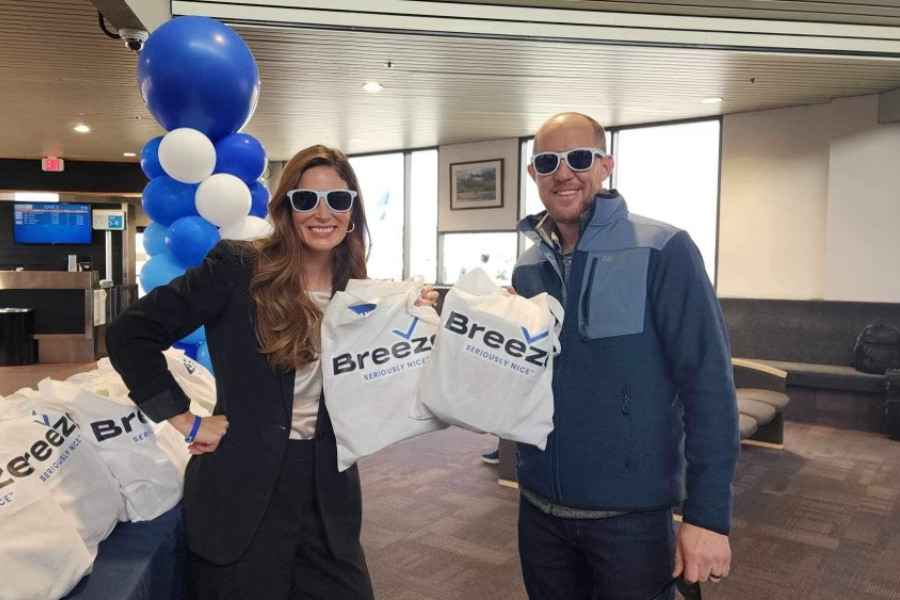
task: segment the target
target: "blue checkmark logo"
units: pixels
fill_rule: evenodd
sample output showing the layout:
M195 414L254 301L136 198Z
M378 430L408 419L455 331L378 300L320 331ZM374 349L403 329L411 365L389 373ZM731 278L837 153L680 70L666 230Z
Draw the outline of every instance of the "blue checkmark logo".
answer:
M50 420L48 414L43 414L41 420L36 420L33 422L40 424L45 425L49 427L50 425ZM36 410L32 410L32 416L40 416Z
M362 303L353 305L347 307L355 313L361 315L367 314L375 309L378 305L371 303Z
M394 329L393 332L394 333L401 337L408 340L410 339L419 319L419 318L415 316L409 327L407 331L397 330L399 329Z
M544 338L548 336L549 330L537 334L533 337L531 336L529 331L523 325L521 328L525 337L526 341L529 345Z

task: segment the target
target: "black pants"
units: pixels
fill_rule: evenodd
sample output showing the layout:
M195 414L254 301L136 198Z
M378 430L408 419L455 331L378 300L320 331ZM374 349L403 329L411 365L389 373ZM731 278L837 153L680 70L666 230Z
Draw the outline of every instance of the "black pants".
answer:
M665 587L670 580L674 564L674 529L671 510L636 513L601 519L567 519L546 515L525 499L520 497L519 536L519 550L525 586L530 600L671 600L674 596L674 587Z
M267 511L249 547L235 563L224 566L213 564L193 553L189 553L189 597L193 600L244 600L252 598L271 600L372 600L373 594L363 551L357 540L358 551L348 558L337 560L328 547L316 500L315 485L314 441L290 441Z

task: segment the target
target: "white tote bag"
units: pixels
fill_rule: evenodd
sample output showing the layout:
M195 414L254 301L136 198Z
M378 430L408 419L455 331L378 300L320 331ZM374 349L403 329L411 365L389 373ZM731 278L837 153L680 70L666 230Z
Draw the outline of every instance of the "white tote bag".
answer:
M21 388L12 394L5 397L0 396L0 421L16 418L29 415L31 410L27 402L29 398L40 397L39 391L29 388Z
M119 520L125 518L124 504L116 482L98 453L83 437L81 430L69 416L59 412L42 410L36 406L38 414L0 422L0 455L14 457L10 472L18 477L34 479L42 483L63 511L72 521L92 556L96 556L98 544L109 535Z
M0 600L44 600L60 598L72 590L83 576L91 570L92 558L74 525L44 487L34 477L19 477L9 474L20 466L17 454L0 451Z
M205 414L211 413L216 403L216 388L214 376L201 364L191 359L181 350L171 348L163 352L169 371L193 404L203 407ZM127 395L127 389L119 374L114 370L108 358L103 358L98 363L94 378L106 381L111 390L115 390L117 394L126 398L126 403L133 404ZM68 381L73 382L71 377Z
M190 399L189 411L200 417L208 417L215 404L216 389L213 377L205 367L193 361L181 351L170 349L164 352L169 370ZM134 403L128 395L128 391L121 377L112 367L107 357L98 361L98 368L91 372L71 377L66 381L88 382L90 386L78 385L84 389L88 389L121 405L133 407ZM183 436L166 422L155 423L151 421L149 424L156 433L156 442L174 465L182 482L187 464L191 456Z
M343 471L353 465L359 457L369 455L391 444L441 428L442 424L432 419L416 420L409 418L409 410L420 375L431 354L434 336L439 323L437 312L430 306L420 307L414 304L422 289L421 278L399 282L368 280L350 280L345 292L337 292L326 309L322 326L322 365L325 397L337 441L338 470Z
M558 337L564 312L558 301L544 293L529 299L509 293L506 289L498 287L482 269L475 269L467 274L448 292L442 308L440 329L436 337L434 352L420 380L411 413L414 417L433 414L443 421L476 431L491 433L508 440L531 444L544 450L547 437L553 428L552 372L554 355L559 351Z
M214 377L208 369L197 361L191 359L180 350L170 349L164 353L170 371L179 385L190 399L192 404L201 405L207 414L213 412L216 402L216 386Z
M153 520L176 505L182 496L181 479L176 468L161 448L157 445L156 434L150 420L135 405L127 406L66 382L45 379L37 385L49 405L72 415L81 427L84 436L99 452L119 485L131 521Z

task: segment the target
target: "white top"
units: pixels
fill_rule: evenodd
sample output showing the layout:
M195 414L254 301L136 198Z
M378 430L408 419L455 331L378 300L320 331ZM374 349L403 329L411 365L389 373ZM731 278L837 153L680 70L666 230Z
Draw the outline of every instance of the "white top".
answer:
M315 437L319 403L323 385L321 366L318 355L315 360L307 364L301 369L297 369L295 374L291 429L289 439L311 439ZM331 299L331 290L312 290L307 292L318 307L324 311Z

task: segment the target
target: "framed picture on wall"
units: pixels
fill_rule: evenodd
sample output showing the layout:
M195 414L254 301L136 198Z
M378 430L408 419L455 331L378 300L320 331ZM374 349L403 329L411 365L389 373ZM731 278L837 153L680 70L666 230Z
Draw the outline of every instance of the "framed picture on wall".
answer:
M450 164L450 210L466 210L496 208L503 207L502 183L503 177L503 159L494 159L485 161Z

